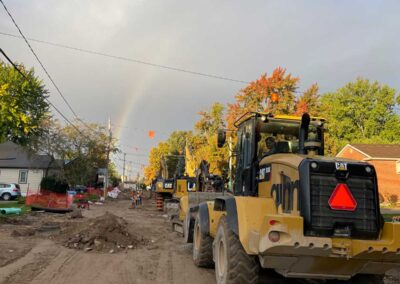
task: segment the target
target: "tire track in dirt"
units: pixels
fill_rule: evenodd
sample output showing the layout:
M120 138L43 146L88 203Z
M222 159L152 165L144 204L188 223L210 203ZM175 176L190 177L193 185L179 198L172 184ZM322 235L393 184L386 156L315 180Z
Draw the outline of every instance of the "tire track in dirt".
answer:
M30 251L23 257L19 259L8 265L4 266L0 270L0 283L31 283L31 279L32 279L47 267L47 266L59 253L61 250L50 241L46 240L41 242Z

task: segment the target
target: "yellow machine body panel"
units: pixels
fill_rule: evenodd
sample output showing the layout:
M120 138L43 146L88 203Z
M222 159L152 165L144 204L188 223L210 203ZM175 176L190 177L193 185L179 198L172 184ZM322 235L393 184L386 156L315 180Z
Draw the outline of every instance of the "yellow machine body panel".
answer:
M174 190L173 187L173 183L169 182L168 183L161 181L157 181L156 184L156 188L155 192L158 193L167 193L172 194Z
M177 179L176 182L176 189L174 195L175 198L180 198L187 194L187 187L188 183L186 179Z
M189 205L189 199L188 195L185 195L181 197L179 201L179 220L183 222L185 218L188 211Z
M246 253L250 255L258 255L262 267L280 270L284 274L289 277L307 277L307 275L324 278L347 279L357 273L383 273L389 269L400 267L400 243L396 237L400 234L400 224L392 223L385 223L380 240L364 240L340 238L309 237L304 235L303 218L297 214L287 213L279 213L273 197L236 197L237 215L239 238ZM227 215L227 211L214 211L214 201L207 202L209 213L209 235L215 238L220 217ZM271 231L281 233L279 242L273 242L268 238Z
M194 182L189 179L185 178L181 178L183 179L176 179L174 197L177 198L182 198L184 196L188 195L188 192L196 192L196 187Z

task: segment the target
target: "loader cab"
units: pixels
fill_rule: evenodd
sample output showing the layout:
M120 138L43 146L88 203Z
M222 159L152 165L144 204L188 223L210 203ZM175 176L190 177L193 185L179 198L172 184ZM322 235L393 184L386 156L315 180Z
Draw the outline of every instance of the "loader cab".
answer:
M283 116L274 116L270 114L254 113L252 115L238 124L237 138L236 165L234 191L236 195L257 196L258 192L257 181L257 176L260 161L267 156L272 156L276 154L287 154L320 155L324 155L323 128L324 120L310 117L307 113L303 117Z

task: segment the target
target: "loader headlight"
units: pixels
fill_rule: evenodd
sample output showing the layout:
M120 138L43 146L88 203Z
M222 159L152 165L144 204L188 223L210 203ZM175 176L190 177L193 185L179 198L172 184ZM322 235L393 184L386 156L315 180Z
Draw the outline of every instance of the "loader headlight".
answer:
M310 166L311 166L312 169L316 170L318 168L318 164L316 162L312 162Z
M269 233L268 237L271 242L278 242L280 239L280 233L277 231L273 231L269 232Z

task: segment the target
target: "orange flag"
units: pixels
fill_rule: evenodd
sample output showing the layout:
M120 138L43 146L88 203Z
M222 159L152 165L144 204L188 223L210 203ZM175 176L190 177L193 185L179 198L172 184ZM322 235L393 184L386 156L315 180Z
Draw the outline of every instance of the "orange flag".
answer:
M149 133L148 134L149 138L153 139L155 136L155 131L151 130L147 132Z

